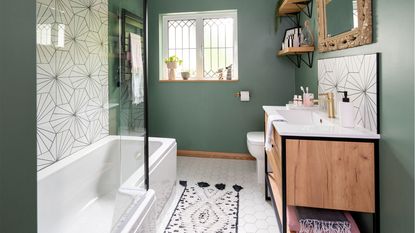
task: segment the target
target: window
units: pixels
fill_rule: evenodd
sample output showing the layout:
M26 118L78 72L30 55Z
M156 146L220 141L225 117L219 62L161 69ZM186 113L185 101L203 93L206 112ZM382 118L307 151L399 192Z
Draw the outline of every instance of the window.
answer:
M189 80L202 80L206 81L229 80L238 80L237 33L237 13L235 9L230 11L210 12L189 13L167 14L162 16L162 57L165 59L176 55L182 62L174 71L174 80L183 80L182 76L182 72L189 72L190 76ZM165 62L161 62L160 68L161 74L160 80L172 80L169 70Z

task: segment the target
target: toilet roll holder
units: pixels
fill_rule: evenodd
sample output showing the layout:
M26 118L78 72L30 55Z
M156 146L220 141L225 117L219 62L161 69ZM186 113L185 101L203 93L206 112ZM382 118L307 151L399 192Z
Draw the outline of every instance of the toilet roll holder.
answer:
M240 91L236 93L234 93L234 96L238 98L241 98L241 92L248 92L248 97L251 98L251 93L250 92L246 90L247 91Z

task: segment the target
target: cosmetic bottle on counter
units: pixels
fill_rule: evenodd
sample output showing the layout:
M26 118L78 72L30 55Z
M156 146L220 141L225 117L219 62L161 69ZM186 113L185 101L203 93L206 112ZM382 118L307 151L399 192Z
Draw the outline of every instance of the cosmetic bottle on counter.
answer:
M353 128L354 126L354 122L353 105L348 97L348 93L347 91L338 92L344 94L344 99L343 97L342 102L339 103L339 107L340 119L342 127Z
M299 106L303 106L303 102L302 97L301 95L298 95L297 102L298 107Z

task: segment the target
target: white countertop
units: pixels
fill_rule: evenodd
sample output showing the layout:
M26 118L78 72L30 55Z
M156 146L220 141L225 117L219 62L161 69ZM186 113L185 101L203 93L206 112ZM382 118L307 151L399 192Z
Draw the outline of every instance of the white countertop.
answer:
M347 128L341 127L340 120L337 118L332 119L327 117L327 112L322 112L314 109L312 110L299 110L302 111L309 111L311 115L314 112L319 119L325 123L323 124L293 124L289 122L285 122L275 121L273 123L274 128L276 129L281 136L292 136L315 137L345 138L362 139L380 139L380 135L370 131L364 128L359 127L351 128ZM275 114L279 114L278 111L299 111L297 110L289 110L284 106L263 106L263 110L269 115Z

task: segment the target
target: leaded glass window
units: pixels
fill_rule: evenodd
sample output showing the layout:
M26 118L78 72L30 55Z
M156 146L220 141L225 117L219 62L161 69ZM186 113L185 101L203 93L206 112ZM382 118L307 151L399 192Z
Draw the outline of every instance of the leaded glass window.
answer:
M163 60L172 56L176 56L183 61L175 70L175 80L182 80L182 72L190 72L190 80L214 81L217 80L238 80L237 39L237 12L233 10L231 11L190 13L170 14L163 15L162 42L162 58L160 64L161 80L166 80L169 72L169 69Z
M233 39L233 18L214 18L210 19L203 19L204 29L204 41L203 45L204 53L204 79L213 79L218 78L218 73L220 70L224 71L228 67L232 65L234 60L233 54L234 50Z
M196 38L196 20L192 19L187 20L168 20L168 57L175 55L180 58L183 62L181 66L183 71L189 71L193 77L196 75Z

